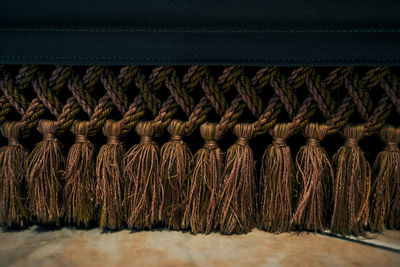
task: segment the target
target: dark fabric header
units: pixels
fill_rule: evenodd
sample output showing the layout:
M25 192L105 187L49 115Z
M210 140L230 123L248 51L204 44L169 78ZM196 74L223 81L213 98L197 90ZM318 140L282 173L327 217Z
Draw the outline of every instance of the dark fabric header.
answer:
M0 3L0 63L71 64L213 64L280 65L383 65L397 65L400 61L400 2L395 0L378 0L318 1L313 0L281 1L276 0L264 1L255 0L187 1L167 0L149 1L130 1L124 0L116 1L94 0L80 1L73 0L56 2L46 0L28 1L24 0L14 1L5 0Z

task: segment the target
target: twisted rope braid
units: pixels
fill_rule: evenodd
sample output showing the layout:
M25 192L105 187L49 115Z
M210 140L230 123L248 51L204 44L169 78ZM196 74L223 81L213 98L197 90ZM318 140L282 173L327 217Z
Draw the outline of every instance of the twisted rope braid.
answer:
M101 67L92 66L87 69L82 81L78 74L74 72L72 79L70 79L68 83L68 87L76 101L81 107L84 112L91 116L93 112L93 108L96 106L96 102L94 98L92 98L90 93L93 92L94 88L96 84L99 80L103 72L103 68Z
M378 105L373 110L373 105L372 101L369 96L369 90L380 83L385 76L389 73L387 68L376 68L367 72L367 75L363 79L359 80L357 75L354 75L354 80L347 79L345 84L353 101L356 106L358 111L361 116L366 122L364 126L365 128L365 135L367 136L372 134L383 126L385 119L389 116L391 107L394 105L388 103L389 97L385 96L381 98Z
M0 123L3 123L5 121L8 114L9 113L12 111L12 105L8 102L7 98L3 95L0 99Z
M201 98L196 106L185 123L185 135L189 135L196 129L207 119L206 114L212 110L212 103L210 103L207 96ZM218 77L218 84L222 84L224 85L221 90L223 94L226 94L234 83L242 70L236 67L229 67L224 69L222 74ZM186 80L189 79L185 76L184 79L186 85ZM197 76L193 77L197 79ZM193 84L192 82L188 84ZM206 73L206 71L203 72ZM227 81L227 83L224 82Z
M398 82L398 79L396 75L392 74L390 77L390 82L389 82L384 79L382 79L380 85L383 89L386 94L390 99L393 104L395 105L396 109L397 112L400 113L400 86Z
M107 95L123 116L123 117L119 122L121 129L121 134L126 135L134 126L138 121L144 114L144 107L140 104L142 104L142 96L141 94L135 98L131 105L129 105L127 96L123 93L131 84L134 79L136 82L136 76L139 75L143 79L141 74L138 68L134 67L126 67L121 69L119 76L117 78L112 72L108 71L106 76L102 76L101 80L106 90ZM146 92L146 96L152 95L151 99L155 98L151 92ZM146 90L149 90L148 86L146 85ZM120 86L123 85L124 87Z
M108 100L108 96L100 98L98 105L95 100L90 94L94 89L97 83L99 82L104 70L104 68L100 66L92 66L87 69L82 81L78 74L74 73L72 78L68 81L68 87L72 94L75 100L80 107L89 117L89 121L85 122L87 130L89 135L95 135L104 124L106 120L107 115L112 111L112 104L106 100Z
M370 70L365 77L360 80L357 75L354 75L357 85L353 86L351 82L352 78L351 76L352 72L352 68L338 68L333 70L324 81L314 72L306 82L309 90L313 96L317 104L320 111L327 120L326 124L328 128L327 134L331 134L337 131L346 124L349 118L354 111L354 106L356 106L361 116L366 120L370 120L370 122L366 125L371 129L371 133L377 130L382 123L382 118L388 115L387 110L386 101L382 101L379 108L374 111L374 116L370 116L369 114L372 108L372 102L367 91L378 84L378 82L388 73L380 68ZM331 96L333 92L345 83L347 90L348 88L349 95L345 97L334 112L335 105ZM367 125L375 125L377 127L370 127ZM364 85L368 90L363 90ZM385 107L386 113L383 108L383 107Z
M0 81L0 86L5 95L2 96L1 107L1 116L0 118L2 122L5 120L5 116L11 111L11 106L23 117L19 127L21 127L23 136L27 136L29 131L32 127L36 127L34 123L22 123L24 120L24 116L28 115L35 119L41 115L41 111L35 114L32 109L37 106L37 102L32 103L29 107L25 98L21 92L26 88L32 83L38 70L38 67L33 65L27 65L21 67L18 72L16 76L15 83L11 81L9 77L9 73L4 72L3 80ZM8 103L3 102L7 99Z
M217 80L212 76L209 68L205 66L190 66L181 78L174 67L167 66L155 67L147 78L139 66L124 66L116 76L111 69L101 66L88 67L82 78L71 66L56 66L49 77L36 65L25 65L20 68L14 79L6 67L2 66L0 85L3 94L0 99L0 122L4 122L11 111L15 110L21 117L21 132L25 137L35 127L46 110L55 117L60 131L68 129L80 111L87 113L91 136L95 134L104 124L114 107L121 113L122 134L126 135L137 123L148 109L154 116L153 122L158 132L168 126L179 108L186 114L185 134L189 135L207 119L207 114L212 110L221 117L219 124L220 137L235 125L246 107L256 119L253 125L256 135L263 134L274 125L283 107L291 119L294 132L303 127L317 108L326 119L329 134L336 132L346 124L352 114L356 111L365 122L366 135L373 134L383 126L385 120L390 114L392 106L400 112L400 91L397 76L386 67L370 69L361 79L351 66L336 68L323 78L316 68L308 67L297 68L287 75L281 74L277 67L259 69L252 79L245 75L243 67L230 66L225 68ZM375 106L369 93L374 87L381 87L384 94ZM97 101L92 95L99 81L107 93ZM272 87L274 94L265 102L257 95L268 86ZM345 88L349 94L337 102L332 95L340 88ZM308 94L300 106L296 92L305 86L308 90ZM205 95L196 102L190 94L196 87L200 87ZM63 104L58 96L66 86L72 95ZM140 93L131 101L125 92L133 86L138 88ZM169 95L163 102L154 94L164 87L168 89ZM29 100L23 92L31 86L36 94L36 98ZM226 97L232 88L236 89L237 95L229 104Z
M26 111L27 106L28 108L28 104L23 94L23 90L27 88L32 82L38 70L38 67L33 65L27 65L20 68L14 82L11 78L9 73L4 72L4 79L0 83L0 87L3 92L5 97L7 98L9 102L20 115L23 115Z
M4 78L5 79L0 82L0 87L3 92L5 97L6 97L9 102L19 114L24 114L26 109L28 105L27 101L24 96L20 92L21 90L16 86L10 77L10 74L5 74Z
M255 118L261 117L262 107L262 103L257 94L268 84L268 80L272 78L276 73L276 68L267 68L257 72L255 77L251 80L245 77L242 72L235 85L236 88L239 94L232 102L229 108L220 120L218 130L217 136L221 136L235 125L238 119L243 112L246 106L247 106L250 111ZM273 97L268 104L269 109L266 110L262 119L254 124L256 134L259 134L261 127L267 128L270 121L270 115L275 114L276 116L280 113L280 109L275 113L271 113L270 110L275 102Z
M163 104L158 114L152 122L154 127L157 132L160 132L164 129L172 122L173 116L177 111L178 106L180 101L176 101L175 94L171 94ZM171 85L173 90L180 91L185 91L188 93L182 94L183 98L187 98L189 102L188 103L189 105L182 104L183 108L184 113L189 114L192 108L194 101L190 100L192 98L188 95L195 87L188 88L183 87L179 88L174 87L172 84L169 84L169 80L167 78L166 83L167 88ZM192 86L199 82L192 82L191 79L198 80L198 75L194 72L190 71L185 77L185 82L183 85L184 87L187 83ZM214 89L218 88L218 85L214 84L214 79L209 75L206 69L204 76L209 80L206 84L211 84ZM218 89L214 92L217 96L216 98L214 94L212 99L217 99L224 95L220 93ZM175 72L172 72L172 80L176 79ZM204 80L202 83L202 87L204 87Z
M23 114L20 125L23 136L28 136L32 129L36 128L39 122L41 115L45 113L45 106L38 97L31 101L30 105L27 109L25 114ZM53 88L55 93L61 89L66 82L71 72L71 68L69 67L56 66L52 73L51 77L49 79L48 84ZM36 78L36 74L35 79L32 83L34 90L41 91L38 87L38 82ZM42 79L44 79L43 74L42 75Z
M312 102L313 98L310 94L305 100L304 99L302 106L298 107L298 102L296 94L296 89L297 89L306 82L306 78L312 73L308 68L300 68L294 70L289 77L291 79L288 81L285 76L279 74L272 79L270 83L274 90L276 94L280 99L283 104L283 106L291 119L292 119L292 122L288 124L289 128L288 130L288 134L291 135L297 132L301 128L308 123L308 121L315 111L315 103ZM295 83L295 87L292 87L291 81ZM288 91L291 94L287 94Z

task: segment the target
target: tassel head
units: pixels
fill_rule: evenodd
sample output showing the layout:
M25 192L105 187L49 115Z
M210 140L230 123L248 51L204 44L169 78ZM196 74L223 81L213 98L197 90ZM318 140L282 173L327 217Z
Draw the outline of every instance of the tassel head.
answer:
M378 133L383 141L385 142L385 147L383 151L379 153L373 166L374 180L372 190L372 194L370 218L370 230L382 233L385 227L391 229L400 229L400 151L398 146L400 142L400 128L393 127L392 125L385 125Z
M370 165L366 159L362 150L358 145L358 141L364 136L364 125L346 125L343 130L343 134L346 139L345 143L335 154L333 158L333 165L335 173L334 188L334 208L331 223L331 232L338 233L343 235L352 234L359 235L364 233L364 227L368 221L369 209L369 201L371 177Z
M217 138L217 124L213 123L203 123L200 127L200 132L202 137L205 141L204 145L194 156L191 163L190 188L188 193L186 210L184 216L184 227L190 227L193 233L209 233L217 227L216 212L218 198L218 194L222 181L222 172L223 168L222 153L216 142Z
M87 136L89 131L88 122L75 122L72 126L71 131L76 137L76 142L72 146L69 151L66 162L65 177L66 184L64 189L65 205L65 218L68 223L75 223L73 224L88 226L94 213L94 199L96 183L95 176L94 149L94 145L88 140Z
M28 158L27 176L28 190L30 209L39 223L54 223L59 226L60 222L60 218L62 211L60 191L61 191L61 185L60 180L62 177L62 171L64 163L64 159L58 141L54 135L57 128L55 121L45 120L40 120L37 129L43 136L43 140L37 144Z
M186 195L189 187L188 180L190 161L192 157L192 154L186 144L183 140L183 136L185 132L185 124L181 121L177 120L173 120L168 127L168 131L171 136L170 140L161 147L161 154L160 175L162 179L165 195L165 207L163 217L163 222L173 229L178 230L182 229L182 223L186 201Z
M17 226L22 227L28 221L29 217L27 206L27 201L25 185L26 181L26 159L27 155L22 146L18 141L20 124L16 122L5 122L1 127L1 133L8 141L8 145L4 147L0 148L0 224L4 224L8 226Z
M114 230L122 228L122 210L121 206L122 200L123 181L122 172L122 162L124 154L124 148L123 144L119 139L121 128L119 123L112 120L107 120L103 128L103 133L107 138L107 143L101 147L97 158L96 167L96 173L97 179L95 199L96 199L96 206L99 210L100 222L100 228L102 229L107 228L111 230Z
M161 220L164 201L164 196L163 187L159 171L159 147L152 139L155 132L154 126L152 122L139 122L136 127L136 131L140 138L140 143L132 147L127 153L124 158L124 176L126 180L125 185L125 190L124 209L128 227L138 229L148 229Z
M298 170L296 176L297 181L300 183L301 191L295 212L291 223L303 229L314 231L324 231L328 224L328 216L330 213L331 200L330 191L332 187L334 174L329 158L325 150L320 145L327 132L327 128L324 124L310 123L304 127L304 133L307 138L307 142L305 146L301 147L296 157L296 165Z
M266 230L272 232L286 232L291 230L290 221L292 217L292 213L293 183L295 178L294 173L293 161L291 155L290 149L285 140L289 137L292 127L292 123L281 123L274 126L269 132L273 138L273 143L267 147L263 157L261 172L261 197L260 218L261 226Z
M253 136L254 132L254 128L252 124L244 123L235 125L233 131L237 138L236 143L231 146L226 153L225 162L225 168L223 174L223 184L219 194L220 199L218 213L220 231L225 234L237 234L250 232L255 224L255 187L255 163L253 153L249 145L249 141Z

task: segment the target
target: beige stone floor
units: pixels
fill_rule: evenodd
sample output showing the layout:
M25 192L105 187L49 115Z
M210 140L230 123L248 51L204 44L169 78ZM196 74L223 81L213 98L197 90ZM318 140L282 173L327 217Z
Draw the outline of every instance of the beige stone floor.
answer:
M270 234L262 231L256 230L246 235L224 236L219 234L201 235L163 230L159 231L133 232L127 230L110 233L101 233L98 229L82 230L63 228L56 230L41 231L34 226L27 230L8 232L0 231L0 266L155 266L322 266L400 266L400 232L387 231L382 235L371 235L371 239L364 240L382 246L388 246L394 248L397 252L369 246L338 238L312 233L304 233Z

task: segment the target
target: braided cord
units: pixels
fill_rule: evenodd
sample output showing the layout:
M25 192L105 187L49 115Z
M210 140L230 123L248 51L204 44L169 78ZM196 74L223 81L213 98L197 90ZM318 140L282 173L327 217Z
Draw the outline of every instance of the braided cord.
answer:
M212 102L209 101L209 97L206 95L200 99L198 103L193 110L188 119L185 123L185 135L189 135L196 129L206 120L208 112L212 110L213 106ZM242 69L238 67L228 67L223 70L223 73L219 76L218 80L218 84L211 86L214 88L219 88L218 95L223 95L227 93L231 88L242 71ZM216 82L213 78L211 79L208 73L208 84L211 81ZM202 87L204 92L204 86L205 82L202 80ZM194 84L186 82L187 78L184 80L186 84ZM209 71L204 71L205 75ZM223 84L220 89L219 84Z
M0 123L4 122L12 111L16 111L21 117L20 125L22 135L27 136L38 123L44 113L48 112L56 118L57 132L62 132L71 127L81 111L88 116L87 124L90 135L94 135L102 127L115 107L122 116L120 123L122 136L128 134L148 110L154 117L152 122L158 134L169 125L177 111L181 109L188 119L184 122L185 135L189 135L207 119L210 112L214 111L220 118L218 125L218 137L222 136L235 125L246 108L256 119L253 123L254 135L262 135L277 123L279 114L284 110L289 115L292 134L305 126L318 109L325 119L329 134L339 131L356 111L364 121L365 135L371 135L383 126L393 107L400 113L400 87L397 76L390 72L390 68L384 67L369 69L361 79L352 67L341 67L333 69L323 78L315 67L300 67L285 76L277 67L261 68L251 79L246 75L243 67L235 66L225 67L216 80L207 66L189 66L183 76L179 76L176 68L169 66L155 67L147 77L141 67L133 66L122 67L117 76L112 68L97 66L88 67L82 78L72 66L55 66L48 78L43 70L35 65L23 65L13 79L7 66L1 65L0 88L3 94L0 98ZM375 104L371 97L371 90L377 87L382 88L382 96ZM273 95L265 102L259 97L260 91L273 89ZM102 85L106 93L97 100L92 95L97 89L97 85ZM169 93L168 97L162 102L156 95L165 86ZM191 94L195 88L201 88L203 96L196 102ZM297 91L307 87L308 93L300 104ZM335 102L336 91L346 89L347 93L339 102ZM25 91L32 87L36 94L36 98L29 100ZM62 103L64 88L68 88L72 95ZM138 89L138 94L131 101L128 96L133 89ZM233 99L228 97L234 90L236 95Z

